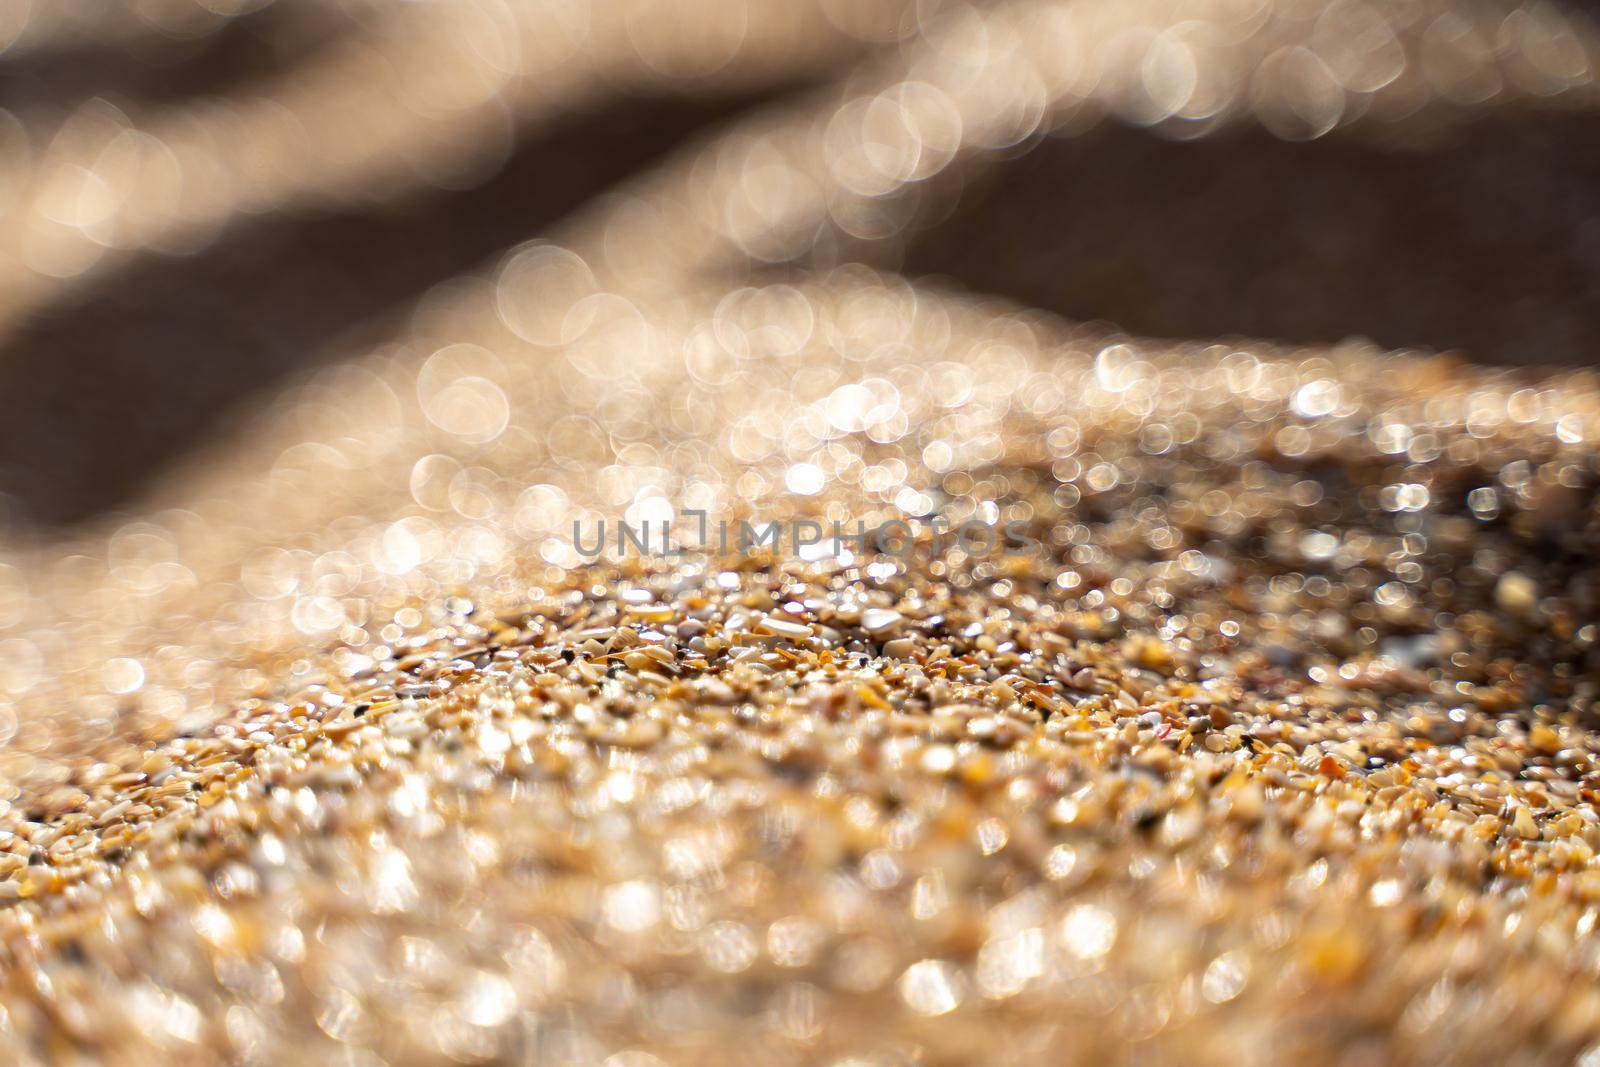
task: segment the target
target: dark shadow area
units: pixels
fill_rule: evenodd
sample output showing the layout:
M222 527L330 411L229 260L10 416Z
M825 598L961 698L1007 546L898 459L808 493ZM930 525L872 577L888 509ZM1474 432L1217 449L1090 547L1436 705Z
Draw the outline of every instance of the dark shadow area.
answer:
M1440 132L1437 145L1381 147L1349 135L1290 145L1251 127L1198 142L1173 142L1143 130L1104 125L1082 136L1047 141L971 190L952 217L914 238L904 263L908 274L942 274L973 290L993 292L1076 319L1111 321L1136 334L1186 339L1239 335L1315 343L1362 335L1386 347L1458 348L1475 360L1515 364L1600 362L1600 121L1510 114Z
M85 101L100 97L141 112L194 97L223 96L238 88L300 66L349 34L350 19L331 6L283 0L271 6L226 21L209 34L190 38L173 38L154 31L130 43L124 40L67 42L0 58L0 107L24 117L63 117Z
M79 522L126 503L172 460L209 443L244 399L367 341L381 340L410 301L435 283L477 266L500 250L542 232L580 205L721 120L785 90L781 86L754 96L694 101L681 98L631 99L570 116L520 145L497 176L478 188L459 192L432 191L347 212L268 216L236 226L201 253L184 259L144 254L33 320L0 347L0 394L8 398L6 418L0 421L0 492L12 495L24 524L39 528Z

